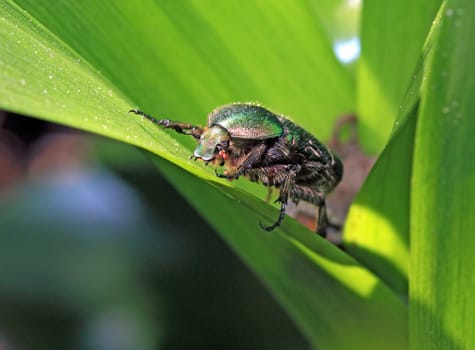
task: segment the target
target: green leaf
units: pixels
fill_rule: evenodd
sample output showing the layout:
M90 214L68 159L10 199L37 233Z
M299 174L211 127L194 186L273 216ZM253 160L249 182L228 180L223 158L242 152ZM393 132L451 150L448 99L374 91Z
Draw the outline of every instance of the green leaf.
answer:
M420 0L416 2L409 0L388 2L375 0L366 0L363 5L361 37L362 53L358 64L357 85L357 105L358 115L361 121L361 131L363 146L370 152L374 153L379 152L387 142L393 124L399 111L401 101L410 82L410 78L422 49L423 44L433 19L440 5L441 0Z
M275 210L269 206L265 206L253 197L236 189L225 188L220 184L207 184L167 163L160 161L160 167L169 179L178 179L183 186L177 188L212 224L228 243L261 278L293 318L315 348L332 349L403 349L407 347L407 330L406 307L385 285L358 263L331 244L305 229L290 218L286 218L280 228L270 232L265 232L257 228L260 220L265 223L274 221L277 214ZM378 328L378 336L369 336ZM202 201L203 197L209 198L207 204ZM216 220L217 217L225 220Z
M418 115L421 86L424 78L424 65L432 47L433 35L429 35L412 74L409 85L406 89L404 98L401 100L396 121L389 141L361 189L350 210L344 233L344 239L348 252L367 266L381 278L396 292L402 296L407 296L408 288L410 226L410 198L413 156L414 136Z
M295 319L314 346L331 349L351 348L356 349L405 348L407 340L407 307L381 281L345 254L287 217L281 229L267 234L257 226L260 218L271 223L279 214L274 208L235 186L249 187L245 180L230 184L216 178L212 170L188 159L192 140L181 139L186 147L179 144L166 132L127 112L135 103L153 115L204 123L206 113L219 104L239 100L259 100L280 112L291 114L294 119L320 137L329 136L333 119L353 108L351 78L334 57L330 43L316 18L310 14L304 4L292 1L270 2L265 5L239 1L220 2L210 1L145 2L138 5L133 2L95 3L64 1L52 7L36 1L1 1L0 6L0 107L68 125L120 140L148 150L172 162L160 161L161 167L172 181L265 282ZM371 336L378 326L378 337ZM171 162L188 171L173 167ZM238 24L242 30L233 29Z
M394 291L402 296L406 296L408 287L409 249L409 193L412 165L412 157L415 127L417 118L417 104L394 134L369 175L351 208L345 225L344 240L347 251L360 262L367 266L390 286ZM418 88L415 92L418 96Z
M238 101L258 101L273 108L278 112L288 115L323 138L330 137L331 121L353 109L353 91L350 77L334 56L331 45L319 23L305 5L290 0L266 5L234 0L219 4L211 0L201 1L141 2L139 7L135 2L122 0L112 3L81 3L65 1L52 8L34 0L18 0L17 2L63 41L99 70L147 113L203 123L207 114L218 105Z
M470 0L447 0L436 23L437 34L433 44L433 54L425 69L425 81L416 133L411 200L411 233L410 306L411 344L413 349L471 349L475 347L474 319L475 309L475 280L473 276L475 261L473 250L475 243L475 219L472 213L475 208L475 172L473 136L475 125L473 114L475 103L473 97L475 93L475 44L473 37L475 30L475 3Z

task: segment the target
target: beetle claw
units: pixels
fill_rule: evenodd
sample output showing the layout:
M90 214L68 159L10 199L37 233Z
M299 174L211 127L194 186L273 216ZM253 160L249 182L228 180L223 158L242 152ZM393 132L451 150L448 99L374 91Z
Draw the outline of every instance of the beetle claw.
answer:
M266 231L268 232L273 230L278 227L279 227L285 215L286 202L281 202L280 214L276 222L269 226L264 226L260 221L259 223L261 228Z
M264 226L260 220L259 223L259 224L261 228L262 229L268 232L272 231L276 226L274 226L274 224L270 226Z
M219 173L215 168L215 175L220 178L224 178L229 180L233 180L238 179L239 175L235 176L237 175L230 175Z

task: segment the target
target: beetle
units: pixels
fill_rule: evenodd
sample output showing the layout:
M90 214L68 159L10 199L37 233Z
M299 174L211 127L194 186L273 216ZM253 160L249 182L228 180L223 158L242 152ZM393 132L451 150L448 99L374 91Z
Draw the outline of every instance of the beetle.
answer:
M278 219L269 226L260 225L265 231L271 231L280 225L285 215L287 202L291 200L296 203L302 200L318 206L318 218L317 233L325 237L329 224L326 212L325 197L341 180L343 173L343 165L340 159L326 146L305 130L284 116L275 114L266 108L254 103L232 103L217 108L208 115L207 126L203 127L167 119L157 119L139 110L135 109L129 111L145 118L162 127L172 129L181 134L189 135L197 139L197 145L191 158L201 160L208 164L225 167L223 172L214 171L218 177L233 180L243 176L254 182L258 182L270 188L277 188L279 193L276 203L280 203L280 213Z

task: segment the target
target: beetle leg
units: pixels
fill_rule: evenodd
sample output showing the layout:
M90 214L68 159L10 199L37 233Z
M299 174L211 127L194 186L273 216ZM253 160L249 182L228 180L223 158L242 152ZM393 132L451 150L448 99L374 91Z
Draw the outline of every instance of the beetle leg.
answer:
M267 148L268 147L266 144L262 143L256 147L250 152L248 153L244 159L243 158L240 165L239 165L237 169L237 173L240 174L247 169L252 168L252 165L262 158L263 154Z
M270 231L271 231L280 225L285 215L286 202L281 202L280 214L276 222L269 226L264 226L261 222L259 223L262 229L269 232Z
M267 147L264 143L262 143L247 154L243 158L239 160L239 164L236 169L232 174L220 174L215 170L216 176L220 178L225 178L231 180L237 179L248 169L252 168L252 165L261 158Z
M316 233L323 237L326 237L327 233L326 232L327 228L329 225L329 223L326 211L326 204L324 200L323 203L319 205L318 212L318 220Z
M267 202L269 202L271 198L273 192L273 188L270 186L268 186L268 193L265 200Z
M167 119L157 119L147 114L142 111L135 109L128 111L130 112L144 117L152 122L165 128L170 128L181 134L190 135L194 137L195 139L199 139L203 131L203 127L197 126L191 124L179 122L175 122Z
M265 144L261 144L246 155L244 158L239 160L240 164L233 173L229 174L225 174L219 173L215 169L215 175L220 178L224 178L230 180L238 179L240 175L242 175L244 171L262 157L262 155L266 148Z
M290 190L293 184L295 176L295 173L291 172L293 173L289 174L282 187L280 190L279 196L276 202L280 202L281 206L279 216L276 222L269 226L264 226L260 223L261 228L267 231L271 231L280 225L285 216L286 208L288 201Z
M236 174L227 175L229 174L218 173L218 172L215 168L215 175L220 178L224 178L230 180L234 180L239 178L240 174L234 173Z

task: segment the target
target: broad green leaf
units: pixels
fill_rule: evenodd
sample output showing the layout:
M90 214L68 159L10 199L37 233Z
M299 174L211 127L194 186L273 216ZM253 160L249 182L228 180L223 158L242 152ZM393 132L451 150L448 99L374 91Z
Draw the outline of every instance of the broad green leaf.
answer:
M388 284L394 291L402 296L407 296L407 285L409 262L409 195L411 172L414 131L417 118L417 103L404 123L395 133L386 147L369 175L351 208L345 225L344 240L346 248L350 254L374 272Z
M358 63L357 84L357 109L360 120L362 140L364 148L373 153L380 152L387 141L399 110L401 101L410 82L412 74L431 24L442 0L420 0L416 2L408 0L398 1L389 1L367 0L363 2L361 38L362 52Z
M385 285L355 261L326 241L304 229L292 219L286 218L280 229L270 232L264 232L257 228L259 220L265 223L275 220L276 212L273 208L263 205L253 197L238 190L204 182L164 161L159 161L160 167L169 179L180 178L180 183L186 185L177 188L212 224L228 243L261 278L287 310L315 348L330 349L403 349L407 347L407 330L406 307ZM207 197L209 201L203 208L202 197ZM378 329L378 335L374 335L374 329ZM214 220L217 216L225 220Z
M475 280L474 276L475 262L473 251L475 244L475 219L472 213L475 209L475 172L473 135L475 128L473 113L475 109L475 60L475 42L473 38L475 31L475 3L470 0L447 0L436 23L437 34L433 44L433 54L426 67L426 76L416 131L411 198L410 330L411 346L415 349L475 349L475 298Z
M350 77L334 56L331 45L317 19L305 4L288 0L280 2L228 1L145 1L138 3L124 0L98 3L66 1L56 4L53 8L35 0L17 0L17 4L24 8L68 45L100 71L140 107L149 113L204 124L206 114L219 105L237 101L257 101L274 108L277 112L289 115L324 139L329 137L333 119L353 110L353 93Z
M195 122L204 122L206 112L221 103L243 99L258 99L285 112L291 111L296 120L319 135L329 135L331 119L352 108L350 78L334 57L329 43L315 18L298 2L270 2L265 4L250 2L145 2L138 5L132 2L96 3L62 2L52 7L33 1L4 1L0 3L0 106L12 110L90 131L139 146L165 158L188 172L161 160L161 167L173 184L182 191L197 208L267 284L300 326L313 345L325 348L379 349L383 346L401 350L406 344L406 307L383 283L348 256L288 218L281 230L266 234L257 225L262 216L267 223L275 220L278 211L253 196L217 179L211 170L188 160L191 141L184 148L168 133L135 116L127 114L127 110L137 104L152 114ZM377 338L372 335L375 327L380 327ZM241 32L232 28L241 24Z
M424 64L431 51L433 35L429 35L413 72L408 79L409 85L406 89L404 97L401 101L391 137L353 204L348 217L344 237L349 252L361 262L368 266L396 292L406 297L408 290L409 250L410 190L410 185L412 174L414 136L419 108L421 85L424 78Z

